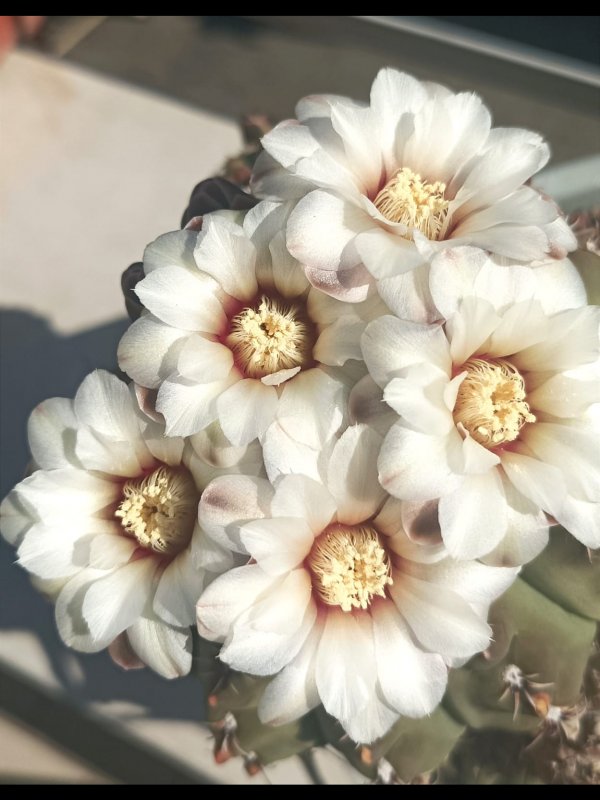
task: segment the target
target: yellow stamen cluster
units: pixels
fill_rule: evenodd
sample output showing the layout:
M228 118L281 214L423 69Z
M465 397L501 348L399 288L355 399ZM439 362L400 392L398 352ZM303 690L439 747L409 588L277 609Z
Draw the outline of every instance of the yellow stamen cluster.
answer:
M331 526L317 538L306 561L313 577L313 586L320 599L327 605L338 606L346 613L354 608L367 609L374 596L385 597L385 587L392 584L390 558L376 530L368 526L348 526L337 524Z
M306 321L299 306L263 296L255 308L245 308L233 318L226 343L232 351L237 362L248 378L262 378L282 370L308 366L311 362L314 337L310 322Z
M438 181L431 183L422 180L420 176L407 167L403 167L395 173L375 198L374 204L383 216L392 222L404 224L411 229L419 229L429 240L439 240L447 215L449 203L444 196L446 185Z
M464 369L468 374L460 385L454 411L454 419L457 424L461 423L475 441L487 448L491 448L516 440L524 424L535 422L536 418L531 412L527 402L524 379L513 365L502 359L488 361L474 358L465 363Z
M192 478L187 470L163 466L143 478L127 480L122 488L123 498L115 513L126 533L136 539L141 546L163 555L173 556L182 551L188 544L191 538L197 513L199 495Z

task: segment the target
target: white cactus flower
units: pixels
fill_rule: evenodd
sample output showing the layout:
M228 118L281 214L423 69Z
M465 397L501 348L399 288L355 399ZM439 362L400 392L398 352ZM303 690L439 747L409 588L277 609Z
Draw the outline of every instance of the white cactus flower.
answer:
M58 397L42 402L31 414L28 433L36 470L13 489L0 505L0 529L5 539L18 547L18 563L49 588L56 603L56 620L61 638L76 650L93 653L108 647L115 660L127 667L148 665L168 679L188 673L191 666L191 625L195 619L194 605L202 590L215 575L234 564L231 553L215 545L198 524L198 505L203 488L216 476L224 474L180 438L165 438L164 426L146 417L139 409L132 389L108 372L96 371L84 379L73 400ZM257 445L233 454L239 465L227 467L229 472L242 469L251 474L262 473L261 451Z
M230 443L243 446L262 434L276 420L282 429L313 448L319 447L325 427L331 435L342 425L347 388L357 377L343 365L361 360L359 339L367 321L385 313L386 308L376 296L352 308L310 287L302 269L286 250L283 232L288 209L280 204L260 203L239 222L235 216L220 213L205 216L202 232L180 231L164 235L146 249L144 261L146 276L135 289L148 311L128 329L119 346L120 367L140 385L157 391L156 408L165 416L167 435L190 435L200 431L217 419Z
M257 709L263 722L279 724L298 718L321 702L356 742L369 743L385 734L399 716L420 717L429 714L440 701L446 688L448 666L460 664L489 645L491 631L486 621L488 605L511 584L518 570L452 561L441 545L414 545L402 530L401 503L386 495L377 481L376 460L382 439L371 429L361 424L348 428L333 447L321 482L302 474L302 463L295 474L282 475L273 482L244 476L219 477L206 488L201 501L199 519L204 529L220 546L245 555L249 562L220 576L203 592L197 607L199 632L206 638L223 644L219 658L236 670L273 677Z
M524 263L563 256L576 247L576 240L554 203L524 184L549 161L549 147L537 133L513 128L491 128L491 114L476 95L466 92L456 94L437 84L423 82L390 68L381 70L371 87L370 104L364 105L342 96L306 96L296 107L297 119L280 123L261 140L266 152L257 160L252 186L257 196L290 199L295 203L286 230L289 251L305 265L310 281L324 291L351 302L363 300L373 279L379 282L382 295L393 293L409 294L420 287L409 272L449 246L471 245Z
M600 402L599 336L600 308L587 305L582 284L558 264L538 267L496 266L480 249L458 248L437 256L431 267L428 286L442 322L428 325L385 316L369 324L361 342L365 361L388 406L397 415L382 445L378 463L381 484L394 496L412 504L415 516L420 504L432 520L432 504L436 505L442 540L455 559L486 558L502 564L523 564L538 554L547 542L547 525L559 522L588 548L600 547L600 465L599 432L592 406ZM369 405L364 397L353 406Z

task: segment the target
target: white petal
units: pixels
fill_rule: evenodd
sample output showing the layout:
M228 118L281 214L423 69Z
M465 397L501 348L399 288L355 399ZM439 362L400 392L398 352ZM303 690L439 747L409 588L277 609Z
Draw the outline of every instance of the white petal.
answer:
M327 448L315 449L296 441L285 432L277 421L270 425L261 441L263 458L267 474L272 484L280 475L300 473L317 481L321 480L320 462L324 460L322 456Z
M333 128L341 138L347 163L355 174L358 186L362 193L366 195L377 190L381 177L383 167L381 153L378 147L374 147L373 143L377 130L374 117L369 107L364 107L350 100L342 99L331 105L331 121Z
M430 714L442 699L447 683L447 668L441 655L425 652L415 645L407 628L396 608L388 601L374 603L372 613L378 678L382 693L389 705L405 716L417 718Z
M309 266L305 266L305 274L312 287L323 293L346 303L360 303L366 300L374 283L374 279L359 260L354 264L355 259L349 256L346 263L337 271Z
M123 441L140 439L140 429L135 404L130 391L126 384L115 376L103 370L95 370L84 379L75 395L74 406L75 414L80 422L88 425L102 435Z
M154 618L141 618L128 628L127 635L133 649L144 662L156 672L169 680L189 674L192 663L192 638L189 629L175 629Z
M149 388L158 388L159 383L175 371L179 351L187 336L186 332L163 323L151 314L147 313L143 315L129 327L120 341L117 354L120 368L139 384Z
M319 534L332 520L336 512L336 503L329 490L319 483L303 475L284 475L278 480L271 506L271 512L273 516L283 516L295 517L306 521L315 535Z
M401 377L392 378L385 388L384 397L387 404L412 428L434 435L442 436L448 433L454 424L452 416L444 401L444 394L448 384L448 378L446 374L430 364L424 363L411 365L401 371Z
M274 419L277 412L278 404L277 390L271 386L265 386L261 381L253 379L245 379L239 381L221 394L216 403L219 421L226 436L234 445L239 446L247 445L257 437L261 436Z
M507 521L506 502L500 476L495 468L484 473L465 476L458 488L440 498L438 512L442 538L450 554L456 559L473 559L481 557L495 548L507 531Z
M199 432L217 419L217 398L233 383L238 379L239 373L233 369L227 379L205 384L200 384L173 378L163 382L159 390L156 405L157 410L164 415L166 422L166 433L170 436L186 436Z
M480 231L473 231L466 237L457 241L465 241L465 238L469 243L490 251L495 254L520 261L529 262L547 257L548 253L548 240L545 234L539 227L532 226L504 224Z
M496 128L490 132L485 151L472 162L456 195L456 200L466 203L461 209L462 215L473 209L488 205L503 197L524 183L549 160L549 148L539 135L532 132L515 128ZM457 189L451 183L449 190Z
M165 569L160 578L153 600L153 610L161 620L169 624L180 627L191 626L194 622L196 617L195 610L196 604L206 582L204 572L195 567L188 548L176 556Z
M489 352L496 356L508 356L531 345L544 340L548 335L550 323L547 316L538 300L530 300L516 303L505 310L501 320L492 334L489 345Z
M212 341L198 334L192 334L186 338L177 358L177 370L183 378L204 384L226 379L233 365L233 355L230 349L219 342Z
M452 232L452 236L457 238L468 237L475 232L482 232L497 225L509 224L514 225L534 225L542 227L556 219L557 211L554 203L546 199L537 191L527 186L521 186L519 189L494 203L493 205L482 208L464 218Z
M19 497L18 489L20 485L19 483L0 503L0 531L3 538L10 544L14 546L18 546L27 530L32 524L33 520L29 506L24 506Z
M293 660L302 647L313 626L316 615L316 607L311 598L311 582L307 571L303 568L295 570L270 590L267 596L255 603L235 621L233 631L228 637L221 651L220 659L235 669L261 675L271 675L278 672Z
M17 485L15 492L17 501L21 503L31 515L49 524L53 521L62 523L66 520L82 520L114 503L120 495L120 488L118 484L104 479L92 473L68 468L49 471L38 470Z
M221 574L232 568L237 560L231 550L223 548L203 531L198 523L196 523L190 545L190 552L192 563L196 571L202 571L206 570L209 574L204 577L207 583L215 577L215 574Z
M209 536L224 547L239 552L245 552L238 535L241 523L256 519L260 519L269 514L273 491L271 484L266 479L242 475L231 475L216 478L209 484L202 494L199 506L199 521L202 528Z
M122 633L109 645L108 652L111 658L117 665L126 670L143 668L147 665L140 659L132 648L126 633Z
M594 377L587 380L582 380L559 373L552 376L528 394L528 401L532 409L537 412L542 411L557 417L568 418L580 418L592 404L600 402L600 381Z
M445 659L469 657L483 650L489 645L491 630L485 621L479 617L467 603L455 593L441 586L416 579L408 575L401 575L391 588L391 593L398 609L422 645L432 652L441 654Z
M321 369L315 368L300 373L284 385L277 411L277 421L284 431L294 439L315 449L319 449L339 428L344 419L344 402L346 390L342 383L328 375Z
M313 350L313 355L316 360L331 366L341 366L349 359L363 360L360 344L360 339L366 325L365 321L347 315L341 317L322 331Z
M68 582L61 590L56 600L55 617L58 630L61 637L67 645L81 652L97 652L107 646L110 642L93 636L85 619L82 612L82 605L88 590L100 578L107 574L103 571L92 569L83 569Z
M280 166L278 162L267 152L263 150L256 160L253 170L250 183L251 191L256 197L265 198L271 198L275 200L300 198L313 189L315 185L310 182L302 179Z
M398 319L391 316L384 316L369 323L361 340L362 351L368 370L378 385L384 388L391 378L396 376L399 370L414 363L430 363L448 374L451 367L448 343L442 328L438 325L426 325Z
M345 252L351 242L358 233L373 226L373 220L360 208L345 201L341 196L325 191L319 190L310 193L298 203L288 220L287 233L287 246L292 255L304 265L328 271L334 271L357 264L360 260L357 256Z
M368 270L377 280L394 277L415 269L424 264L424 259L413 242L381 227L372 227L361 232L356 236L355 245L357 253Z
M219 215L209 214L204 217L202 232L199 236L195 251L195 256L199 269L208 274L230 295L241 300L251 299L256 293L257 289L255 270L256 251L251 241L245 236L242 228L227 218Z
M534 297L537 283L533 269L522 267L500 266L491 261L482 250L470 247L458 247L444 251L435 258L431 266L430 275L430 288L436 306L445 318L451 317L458 309L463 298L471 296L483 298L492 304L497 311L502 311L506 306Z
M382 504L386 494L378 482L377 461L382 439L377 433L365 425L355 425L349 427L337 442L329 461L327 485L337 504L337 520L350 526L368 519L374 515Z
M96 534L89 542L89 552L87 559L89 566L96 569L109 570L127 563L137 548L137 543L133 537L123 536L122 531L117 529L109 532ZM77 548L74 552L74 562L79 564L79 569L83 565L78 557ZM114 524L105 520L107 529Z
M466 297L461 302L458 309L446 323L446 334L450 342L450 350L452 361L456 364L461 364L468 360L474 353L484 351L486 342L491 334L500 323L500 319L495 313L492 304L482 299L471 297Z
M397 420L397 416L383 400L383 392L369 374L356 383L350 394L348 405L349 416L351 424L360 423L367 423L383 437L387 434L392 424Z
M379 479L383 487L396 497L408 500L427 500L437 498L451 491L458 485L459 479L454 473L448 462L448 441L446 437L432 436L408 429L400 423L396 423L390 430L383 443L378 460Z
M93 533L92 527L84 518L78 526L49 526L42 523L34 524L27 532L23 538L18 551L18 563L29 572L39 577L46 579L67 578L78 573L83 567L87 566L87 557L82 564L77 562L76 553L78 548L87 554L88 545L84 539Z
M291 254L287 248L284 230L279 230L269 244L271 257L273 278L276 291L283 297L291 298L298 297L308 288L308 282L302 266Z
M271 575L267 575L258 565L248 565L235 568L217 578L204 591L198 600L196 608L199 634L210 641L223 641L228 635L236 619L258 599L266 595L277 582Z
M316 663L316 679L319 695L327 712L344 723L362 712L366 707L372 694L376 676L375 669L373 638L370 618L364 616L358 617L340 610L327 608L325 616L325 622L318 648Z
M144 270L146 275L155 270L167 266L178 266L186 268L193 273L197 268L194 258L194 248L197 238L196 232L178 230L162 235L146 247L144 254Z
M400 126L402 119L411 119L412 113L419 110L427 99L427 91L422 83L409 75L390 68L380 70L371 87L371 108L377 124L376 128L388 171L394 170L402 163L403 155L401 148L403 144L403 137L398 134L404 131Z
M559 511L566 497L566 491L563 478L560 470L554 466L542 462L532 457L515 452L503 452L502 457L502 466L510 482L514 485L516 489L540 508L556 518Z
M571 369L596 360L600 351L599 329L600 323L600 306L586 306L578 309L565 310L551 317L551 327L547 339L519 352L513 360L514 365L519 369L539 371L557 371Z
M209 333L219 333L224 329L227 321L221 304L217 298L218 284L212 279L198 271L193 272L180 267L163 267L152 272L136 285L135 291L143 304L152 314L164 323L178 329L190 331L203 331Z
M267 153L286 169L295 165L299 159L309 156L318 149L318 144L311 134L309 128L294 120L285 120L277 125L262 138L262 144Z
M573 263L567 259L558 261L554 260L535 268L534 275L537 283L536 296L540 301L546 313L551 314L570 308L576 308L585 305L587 301L585 287L580 275Z
M420 323L430 324L438 320L440 315L433 302L429 286L429 264L424 264L401 275L379 280L377 284L377 291L384 302L397 317Z
M131 625L140 617L150 594L158 562L152 557L147 557L127 564L107 576L95 581L88 589L83 600L82 613L95 642L105 647L120 633Z
M279 517L251 521L243 525L240 532L241 540L246 550L264 571L270 575L281 575L292 570L300 565L309 552L314 540L314 535L307 522L296 517Z
M369 701L365 708L356 716L342 721L342 725L351 740L357 743L371 744L385 735L398 720L398 712L393 710L381 699L377 690L373 686Z
M74 451L74 440L75 430L78 426L73 407L73 401L65 398L52 398L41 403L34 409L29 417L27 431L31 454L36 464L43 469L53 469L70 466L78 466Z
M197 434L193 435L189 440L194 452L204 464L219 469L227 469L238 465L243 459L246 463L244 471L249 468L248 461L255 461L252 457L254 453L260 460L260 449L258 445L252 445L248 447L234 447L225 436L220 425L216 421ZM195 458L190 464L192 471L196 464Z
M576 538L585 546L591 549L600 548L600 502L589 502L568 496L564 501L555 518Z
M261 698L258 708L258 717L263 724L282 725L299 718L320 703L316 685L315 672L315 659L320 633L320 626L316 623L297 656L268 684Z

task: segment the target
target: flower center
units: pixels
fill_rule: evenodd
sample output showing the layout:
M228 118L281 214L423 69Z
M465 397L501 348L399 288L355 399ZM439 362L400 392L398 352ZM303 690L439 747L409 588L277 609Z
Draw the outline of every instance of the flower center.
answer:
M463 425L475 441L487 448L491 448L516 439L525 423L535 422L536 418L531 412L527 402L524 379L513 365L507 361L500 359L490 362L479 359L471 359L463 366L468 374L460 385L454 411L454 421Z
M375 595L385 597L385 587L392 584L390 558L376 530L366 525L350 527L335 523L327 529L316 539L307 559L307 563L313 577L313 586L318 596L327 605L340 606L343 611L347 612L354 608L367 609Z
M191 538L197 514L199 495L190 473L185 469L162 466L144 478L127 480L123 486L122 499L115 513L126 533L136 539L142 547L152 550L162 555L173 556L185 549Z
M312 351L315 339L312 323L306 319L300 306L283 300L262 296L254 308L246 307L232 319L230 331L225 342L233 352L235 360L249 378L262 378L282 370L307 367L312 361Z
M446 185L441 182L430 183L423 181L420 176L406 166L396 172L375 198L374 204L383 216L392 222L403 224L410 228L416 228L431 240L437 240L440 236L442 228L448 212L449 203L444 196Z

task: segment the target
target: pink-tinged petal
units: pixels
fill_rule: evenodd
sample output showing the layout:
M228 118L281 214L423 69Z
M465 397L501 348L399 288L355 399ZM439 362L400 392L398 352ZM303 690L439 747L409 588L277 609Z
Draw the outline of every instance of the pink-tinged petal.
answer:
M545 225L543 229L549 241L548 254L551 258L561 259L566 257L568 253L576 249L578 245L576 236L569 226L566 220L563 217L559 216L548 224Z
M231 570L218 577L204 591L197 602L196 609L197 622L200 635L211 641L225 641L236 619L257 601L264 597L270 597L273 588L282 581L266 573L257 565L245 565Z
M490 642L491 630L489 626L470 606L467 602L454 592L442 586L402 574L389 590L399 611L420 643L428 650L443 656L445 660L468 657L484 650Z
M321 369L315 368L300 373L284 385L277 411L277 420L282 429L291 437L298 442L319 450L329 438L336 433L343 421L347 388L339 381L327 374Z
M65 398L53 398L40 403L32 412L28 421L27 431L29 444L32 456L37 466L43 469L53 469L71 466L78 466L75 456L73 442L75 431L78 425L73 406L73 401Z
M127 631L127 636L132 647L142 661L163 677L167 679L174 679L188 674L192 664L192 638L189 628L177 629L165 624L153 617L145 617L136 621Z
M454 490L460 482L460 478L452 469L448 460L448 438L443 436L432 436L408 429L400 423L396 423L390 430L383 443L378 460L379 479L384 489L394 496L405 500L424 500L435 499Z
M321 190L317 190L309 194L300 201L290 215L287 228L287 247L294 257L307 267L330 271L341 271L360 264L359 256L349 247L357 234L373 226L373 220L360 208L346 201L336 194Z
M357 524L372 517L383 503L386 495L378 481L377 460L382 441L382 437L366 425L355 425L348 428L337 442L329 459L327 485L336 501L338 521L350 525Z
M203 530L218 543L225 548L240 552L245 552L240 540L240 528L243 523L256 519L261 519L270 513L270 507L273 495L273 488L267 479L243 475L228 475L215 478L206 488L202 494L199 506L199 523Z
M156 389L162 381L176 370L179 352L187 337L187 332L165 324L151 314L145 313L127 329L119 343L117 356L120 368L141 386Z
M228 388L239 379L239 373L233 369L226 380L219 380L211 383L201 384L174 378L169 379L163 382L159 390L156 405L157 410L164 415L166 422L166 433L170 436L187 436L199 432L217 419L217 398Z
M507 523L506 502L500 477L497 469L491 469L484 473L467 475L454 491L440 498L438 512L442 536L445 545L452 557L461 560L479 558L494 549L506 533Z
M382 694L390 706L404 716L419 718L431 713L442 699L447 683L447 668L442 657L437 654L425 652L415 644L407 627L394 605L387 600L375 600L372 611L377 671Z
M177 361L177 369L182 378L205 384L226 379L233 366L233 355L230 349L219 342L210 340L198 334L192 334L187 337L181 348Z
M299 718L318 705L320 701L316 685L315 670L316 652L321 633L320 625L316 622L297 656L268 684L259 702L258 715L263 724L282 725Z
M332 495L325 486L303 475L285 475L278 480L271 506L271 514L276 517L295 517L307 522L314 535L317 535L329 525L336 513L336 503Z
M299 566L307 556L312 546L314 539L314 534L307 522L296 517L279 517L251 521L242 526L240 532L241 541L249 554L267 574L277 576L288 572Z
M158 566L155 558L149 557L131 562L93 583L86 592L82 606L82 613L95 642L105 648L120 633L134 623L141 615L150 595Z
M140 659L132 648L126 633L122 633L109 645L108 650L110 656L117 665L126 670L143 668L147 665Z
M166 324L181 330L202 331L209 333L218 333L226 324L226 319L222 305L217 298L218 282L198 271L192 272L181 267L173 267L157 268L136 285L135 291L145 307L156 317Z
M448 374L451 368L451 363L448 342L440 325L426 325L398 319L391 316L384 316L369 323L361 340L363 355L369 371L376 383L383 388L402 369L412 364L429 363Z
M235 669L259 675L275 675L294 659L302 647L314 624L317 612L314 602L311 598L311 580L304 568L293 571L271 588L267 596L256 602L238 617L221 650L220 659Z
M573 369L579 366L596 360L600 352L599 328L600 324L600 306L584 306L586 307L563 311L551 317L551 329L546 340L526 348L518 353L512 361L518 369L538 371L557 371Z
M199 269L208 275L228 294L240 300L252 299L257 290L255 270L256 251L254 245L244 234L242 227L223 215L209 215L204 216L202 232L200 233L195 250L195 256Z
M458 309L446 323L446 335L450 342L450 353L454 364L461 365L477 352L485 352L488 339L501 320L494 311L492 304L479 298L465 297L461 302Z
M275 418L279 402L275 388L271 386L266 386L260 381L253 379L245 379L237 382L219 396L216 404L219 421L226 436L234 445L239 446L247 445L256 438L262 435Z
M346 303L361 303L366 300L374 284L374 279L361 262L350 266L345 266L336 271L305 266L305 274L312 287L323 293Z

